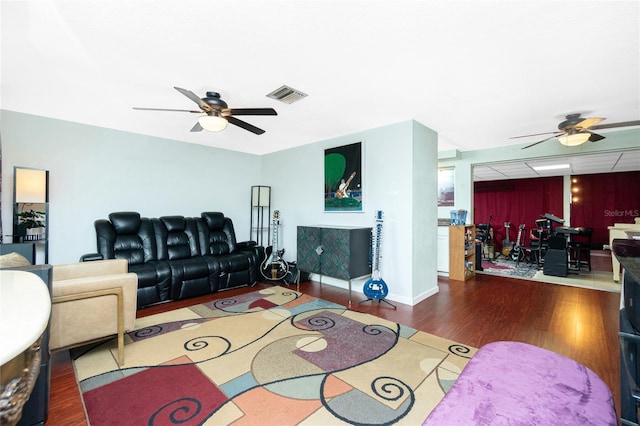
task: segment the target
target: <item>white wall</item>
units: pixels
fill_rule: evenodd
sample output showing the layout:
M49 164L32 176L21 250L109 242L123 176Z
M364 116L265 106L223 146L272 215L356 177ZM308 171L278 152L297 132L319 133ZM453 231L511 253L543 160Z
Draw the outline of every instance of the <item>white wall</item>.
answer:
M5 241L10 241L12 230L13 166L24 166L50 170L49 263L55 264L76 262L82 254L96 252L94 221L116 211L136 211L147 217L170 215L199 216L202 211L221 211L233 219L238 240L248 239L250 214L250 186L260 183L260 157L207 147L6 111L2 111L2 218Z

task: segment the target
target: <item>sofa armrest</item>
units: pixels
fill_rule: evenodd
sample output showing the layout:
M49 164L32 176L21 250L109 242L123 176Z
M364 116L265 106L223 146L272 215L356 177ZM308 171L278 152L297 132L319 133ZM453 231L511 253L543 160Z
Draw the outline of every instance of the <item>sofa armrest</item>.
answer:
M244 249L256 246L257 244L257 242L253 241L245 241L241 242L237 242L236 244L236 248L239 249Z
M52 298L75 295L77 294L116 288L122 288L124 305L125 319L125 330L131 330L134 326L137 307L137 295L138 281L136 273L124 273L99 276L75 278L64 280L56 280L54 275L54 279L52 289ZM54 266L54 271L57 266Z
M137 292L138 282L137 275L133 273L124 273L90 277L85 277L54 281L52 291L52 309L50 331L50 349L53 350L77 345L81 343L115 334L118 335L118 353L119 362L123 363L123 332L132 330L135 326L137 303Z
M102 260L104 259L103 255L99 253L89 253L81 256L79 260L81 262L91 261Z
M134 273L125 273L113 274L74 278L59 280L54 277L53 284L52 296L56 297L69 295L83 292L99 290L116 287L123 287L125 296L129 293L135 298L137 289L137 275ZM57 266L54 266L54 271Z
M128 263L126 259L109 259L107 260L100 260L88 262L82 262L70 264L54 265L53 270L53 281L67 280L76 278L93 277L115 274L128 273Z
M124 366L124 314L123 287L115 287L107 289L91 291L63 296L52 297L52 305L61 304L67 302L74 302L81 301L108 296L116 296L116 320L117 334L118 356L118 362L119 366Z

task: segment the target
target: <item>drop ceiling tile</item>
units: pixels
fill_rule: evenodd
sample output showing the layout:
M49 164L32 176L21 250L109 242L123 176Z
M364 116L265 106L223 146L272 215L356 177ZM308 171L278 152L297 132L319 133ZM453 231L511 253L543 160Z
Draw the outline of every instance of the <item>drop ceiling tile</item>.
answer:
M474 180L494 180L515 179L556 176L636 171L640 170L640 150L618 152L578 155L554 158L487 164L474 167ZM541 171L535 171L531 168L535 166L551 165L552 164L570 164L570 169L564 169Z

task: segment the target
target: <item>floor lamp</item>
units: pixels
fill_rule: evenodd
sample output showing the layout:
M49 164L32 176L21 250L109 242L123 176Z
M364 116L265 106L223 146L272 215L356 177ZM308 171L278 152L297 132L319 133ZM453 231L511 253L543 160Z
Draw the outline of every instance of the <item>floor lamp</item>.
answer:
M271 200L271 187L267 186L252 186L251 191L251 219L250 240L256 241L259 246L264 246L268 245L268 240L270 232Z

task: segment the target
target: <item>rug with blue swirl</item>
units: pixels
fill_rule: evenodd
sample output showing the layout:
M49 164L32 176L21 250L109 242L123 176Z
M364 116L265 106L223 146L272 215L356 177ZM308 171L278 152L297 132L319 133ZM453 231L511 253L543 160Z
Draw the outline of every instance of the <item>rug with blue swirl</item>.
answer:
M360 425L421 424L451 386L476 349L373 316L349 310L342 306L281 287L267 289L138 319L135 330L126 336L124 367L118 367L116 339L100 345L80 348L71 353L90 425L305 425L356 424Z

